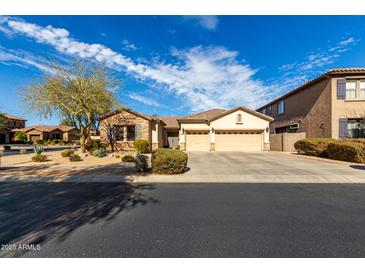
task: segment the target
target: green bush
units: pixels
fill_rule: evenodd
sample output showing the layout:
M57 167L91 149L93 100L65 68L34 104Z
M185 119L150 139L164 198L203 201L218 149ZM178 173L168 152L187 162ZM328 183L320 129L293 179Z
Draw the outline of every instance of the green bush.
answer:
M3 145L3 150L6 151L11 149L11 146L9 145Z
M363 142L359 142L356 140L344 140L340 142L331 143L327 146L327 150L326 150L329 158L338 160L354 162L361 163L365 163L365 143Z
M69 156L69 160L72 162L79 161L83 161L83 160L78 154L74 153Z
M183 151L167 149L157 149L152 152L151 165L152 163L152 172L159 174L179 174L185 172L187 164L188 158L187 154Z
M137 154L146 153L149 151L149 141L141 139L139 140L135 140L133 143L133 145L137 152Z
M47 155L37 154L30 159L34 162L44 162L48 161L48 159Z
M180 145L178 145L173 149L177 150L180 150Z
M135 158L131 155L126 155L122 157L122 161L125 162L135 162Z
M101 148L106 149L107 145L107 144L102 143L98 140L91 140L91 141L87 143L85 147L87 148L85 149L92 153L93 151L98 150Z
M36 144L43 145L44 143L44 141L42 140L36 140Z
M102 157L108 156L107 155L107 154L106 150L102 147L101 147L98 149L93 151L92 154L93 156L101 158Z
M61 154L62 157L68 157L73 154L74 154L74 151L69 149L66 149L62 151Z
M295 148L299 154L314 156L324 157L328 157L327 150L326 152L327 147L330 143L334 143L339 141L331 138L306 138L296 142L294 145Z
M15 133L15 136L16 140L24 142L28 141L27 140L27 134L25 132L19 131Z

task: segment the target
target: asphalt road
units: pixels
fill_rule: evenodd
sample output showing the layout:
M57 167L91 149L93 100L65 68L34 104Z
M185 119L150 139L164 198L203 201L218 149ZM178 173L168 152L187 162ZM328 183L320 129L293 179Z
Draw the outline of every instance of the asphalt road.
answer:
M24 251L17 244L16 251L1 251L0 256L50 257L365 257L365 185L359 184L164 184L137 186L114 184L45 184L2 184L0 190L0 243L40 244L40 250ZM23 249L38 249L35 245Z

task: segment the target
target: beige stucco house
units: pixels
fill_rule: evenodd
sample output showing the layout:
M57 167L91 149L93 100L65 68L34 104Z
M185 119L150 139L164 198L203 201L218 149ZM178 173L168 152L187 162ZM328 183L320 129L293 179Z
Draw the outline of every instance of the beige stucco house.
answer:
M133 150L133 141L137 139L144 139L150 141L150 149L166 147L175 147L179 145L181 150L190 151L261 151L270 149L269 138L269 124L272 120L272 118L242 106L237 107L229 110L219 109L214 109L188 116L182 117L152 117L139 113L127 108L122 108L101 118L100 125L100 138L103 143L108 143L109 137L113 136L115 150Z
M365 138L365 68L341 68L337 69L333 69L259 108L257 111L270 116L275 119L270 125L270 129L271 133L305 133L307 137L349 138Z

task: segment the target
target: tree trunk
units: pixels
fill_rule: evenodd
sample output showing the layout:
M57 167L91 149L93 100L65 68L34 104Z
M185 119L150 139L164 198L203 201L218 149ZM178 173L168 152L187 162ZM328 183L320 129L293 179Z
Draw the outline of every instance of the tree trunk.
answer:
M82 153L86 153L86 146L87 136L84 134L82 134L80 138L81 151Z

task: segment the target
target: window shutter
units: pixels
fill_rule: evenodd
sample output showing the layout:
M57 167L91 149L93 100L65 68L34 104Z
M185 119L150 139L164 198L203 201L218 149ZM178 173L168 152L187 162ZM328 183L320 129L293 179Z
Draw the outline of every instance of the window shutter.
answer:
M345 118L340 118L339 121L339 138L346 138L347 136L347 119Z
M136 124L135 127L135 139L137 140L141 139L141 132L142 128L141 124Z
M346 99L346 79L338 79L337 82L337 99Z

